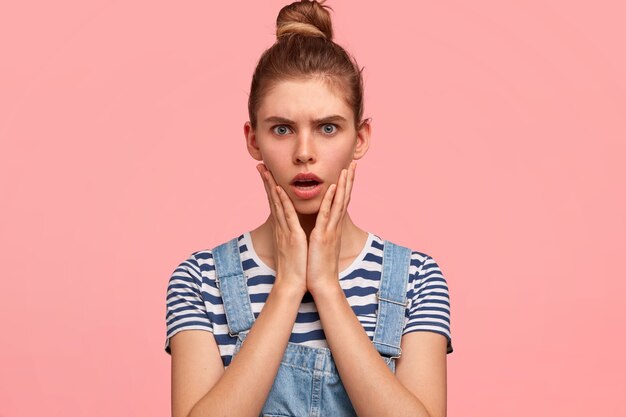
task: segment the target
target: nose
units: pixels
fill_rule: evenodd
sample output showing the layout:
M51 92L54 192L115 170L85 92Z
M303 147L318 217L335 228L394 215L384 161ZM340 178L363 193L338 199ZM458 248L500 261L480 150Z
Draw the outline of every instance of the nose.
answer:
M306 163L315 162L315 156L313 140L312 133L303 131L298 136L296 142L296 146L294 152L294 163Z

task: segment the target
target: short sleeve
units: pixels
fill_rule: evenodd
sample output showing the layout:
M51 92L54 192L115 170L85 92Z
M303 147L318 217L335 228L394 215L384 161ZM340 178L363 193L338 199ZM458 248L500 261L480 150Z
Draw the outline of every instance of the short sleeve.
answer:
M450 301L447 283L439 266L432 257L413 251L412 262L418 265L417 270L412 278L412 286L408 294L411 301L408 311L408 319L403 334L415 331L431 331L444 335L447 340L447 354L454 352L451 343L450 320Z
M165 349L166 353L171 354L169 343L171 337L182 330L199 329L213 332L213 326L209 318L202 295L202 277L199 265L193 253L188 259L180 263L177 268L173 271L168 283L166 300L166 334Z

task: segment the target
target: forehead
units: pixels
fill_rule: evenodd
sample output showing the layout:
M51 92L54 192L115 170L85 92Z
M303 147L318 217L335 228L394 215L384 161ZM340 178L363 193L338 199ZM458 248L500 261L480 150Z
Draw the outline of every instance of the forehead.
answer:
M265 94L258 111L259 121L267 117L276 116L284 117L293 120L309 120L334 114L343 116L349 121L352 116L352 110L347 104L343 95L339 90L318 79L310 79L306 80L292 80L280 81L273 85Z

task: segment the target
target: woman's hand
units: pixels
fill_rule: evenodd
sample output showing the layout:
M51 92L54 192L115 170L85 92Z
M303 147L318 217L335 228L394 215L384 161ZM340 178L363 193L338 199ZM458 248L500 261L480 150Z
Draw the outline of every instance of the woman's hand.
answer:
M274 286L288 286L302 292L303 296L306 290L307 240L306 235L300 224L295 208L284 190L277 185L271 173L262 163L256 166L262 177L271 211L273 221L272 226L274 234L274 248L273 252L276 271Z
M356 162L352 161L348 169L342 170L337 184L332 184L327 190L322 201L317 217L315 226L311 233L309 240L306 279L307 288L311 294L318 290L339 285L339 274L338 265L341 248L341 236L343 225L343 220L350 198L356 166Z

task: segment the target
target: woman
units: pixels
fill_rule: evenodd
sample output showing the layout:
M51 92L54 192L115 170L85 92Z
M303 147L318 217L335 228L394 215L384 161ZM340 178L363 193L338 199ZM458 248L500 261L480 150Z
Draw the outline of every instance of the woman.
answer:
M283 7L277 18L277 42L263 54L254 73L249 100L249 120L244 126L247 148L257 165L269 201L270 215L262 225L214 248L195 252L173 272L168 288L166 351L172 355L172 416L349 416L421 416L440 417L446 415L446 354L452 352L449 327L449 300L446 282L434 260L425 254L396 245L354 225L347 210L355 176L356 162L369 150L370 120L363 120L363 88L361 74L355 61L332 40L332 26L327 8L319 2L303 0Z

